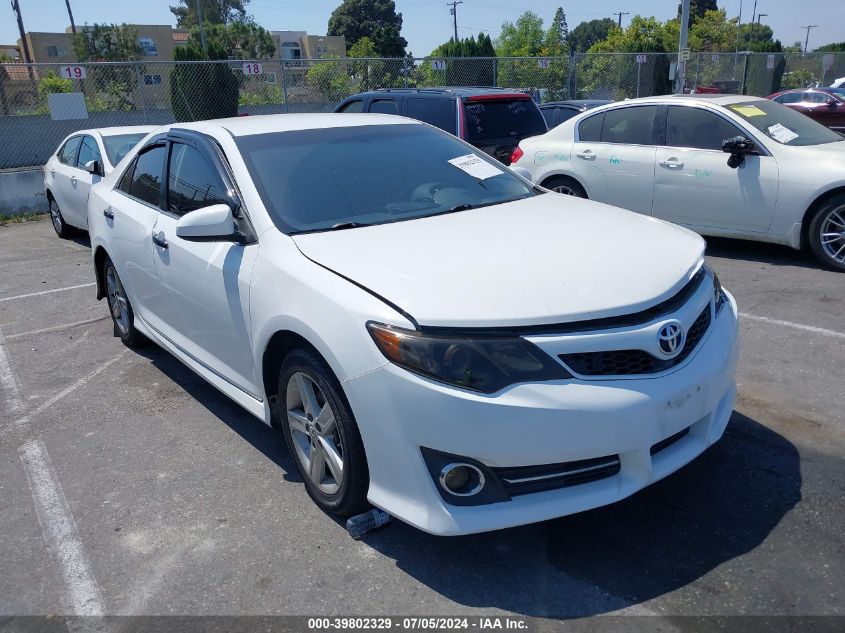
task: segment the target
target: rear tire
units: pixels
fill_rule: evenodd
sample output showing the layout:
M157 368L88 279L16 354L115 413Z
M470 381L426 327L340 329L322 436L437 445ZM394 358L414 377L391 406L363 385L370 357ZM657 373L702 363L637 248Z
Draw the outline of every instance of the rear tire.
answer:
M369 506L366 499L369 483L369 477L366 456L358 428L339 381L323 359L310 349L296 348L289 353L281 366L278 383L278 396L282 430L291 455L305 484L306 491L315 503L324 511L346 517L364 512Z
M823 265L832 270L845 272L845 193L840 193L831 197L817 210L812 219L808 231L808 239L810 247L814 255Z
M49 208L51 220L54 229L59 238L64 239L68 239L75 235L76 230L65 222L57 203L53 197L49 195Z
M144 337L136 330L134 323L134 313L125 290L111 259L106 254L102 264L102 276L106 290L106 296L114 327L114 335L120 338L124 345L131 348L136 347L144 341Z
M554 192L586 199L588 197L583 187L573 178L566 176L554 176L543 182L542 186Z

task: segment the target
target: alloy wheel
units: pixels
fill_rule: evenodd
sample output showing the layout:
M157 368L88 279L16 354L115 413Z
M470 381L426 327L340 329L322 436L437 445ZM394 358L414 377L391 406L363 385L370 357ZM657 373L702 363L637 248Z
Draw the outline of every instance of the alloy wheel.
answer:
M312 482L321 492L331 495L338 492L343 482L344 470L343 446L334 411L319 386L304 372L296 372L289 379L286 390L287 419L297 458L303 470Z
M820 234L820 242L825 254L838 264L845 264L845 205L831 210L821 223Z
M117 326L123 335L127 334L129 330L130 322L128 302L124 288L113 266L108 266L106 273L106 281L108 296L108 303Z
M577 196L577 193L570 187L566 185L560 185L553 188L552 191L566 195L573 196Z
M52 223L57 234L61 234L63 229L63 220L55 200L51 199L49 205L50 214Z

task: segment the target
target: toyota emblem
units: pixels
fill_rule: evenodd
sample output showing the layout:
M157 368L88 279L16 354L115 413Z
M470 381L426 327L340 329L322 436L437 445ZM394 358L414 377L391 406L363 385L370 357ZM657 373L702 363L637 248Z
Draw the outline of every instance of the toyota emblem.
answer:
M685 333L680 323L676 321L672 321L663 325L658 332L658 346L661 353L665 356L671 358L675 357L682 351L685 340Z

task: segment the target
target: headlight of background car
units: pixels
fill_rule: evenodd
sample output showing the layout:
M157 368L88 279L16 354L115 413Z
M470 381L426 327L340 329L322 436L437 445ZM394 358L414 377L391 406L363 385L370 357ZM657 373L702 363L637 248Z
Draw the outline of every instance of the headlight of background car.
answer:
M715 311L718 313L726 301L727 298L723 288L719 279L715 272L706 264L704 265L711 275L712 275L714 288L714 295Z
M382 324L370 322L367 327L378 348L392 362L408 370L448 384L485 393L492 393L515 383L564 379L573 377L566 370L538 347L519 337L487 337L465 338L426 334Z

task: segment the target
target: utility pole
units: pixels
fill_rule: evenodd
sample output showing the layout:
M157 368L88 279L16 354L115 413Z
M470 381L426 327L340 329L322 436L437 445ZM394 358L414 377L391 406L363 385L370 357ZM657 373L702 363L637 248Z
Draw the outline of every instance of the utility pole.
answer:
M202 11L202 0L196 0L196 11L201 44L203 51L206 51L206 41L205 37L203 20Z
M625 12L619 11L621 12L616 12L612 14L618 17L618 25L620 29L622 26L622 16L624 15L628 15L631 13L627 12Z
M17 23L21 39L25 63L30 64L32 63L29 47L27 42L21 13L18 0L12 0L11 5L14 12L16 13Z
M754 3L752 13L752 19L750 28L749 43L748 49L750 50L751 46L753 43L753 39L755 31L755 24L756 14L757 0L754 0Z
M65 0L70 21L71 30L74 35L77 32L72 11L70 3L70 0Z
M690 0L683 0L682 7L678 56L676 66L676 93L682 94L685 84L685 77L686 61L683 56L687 48L690 10Z
M447 2L447 6L450 6L450 13L453 17L454 35L454 41L457 43L459 40L458 36L457 17L457 5L462 4L464 0L454 0L451 2Z
M736 80L736 76L738 67L738 58L740 42L740 36L742 21L742 0L740 0L739 13L737 21L737 33L736 38L735 57L734 70L733 74L732 79Z
M816 28L819 26L817 25L809 25L805 26L800 27L806 30L806 33L804 49L804 53L808 52L808 44L810 31L812 28Z

